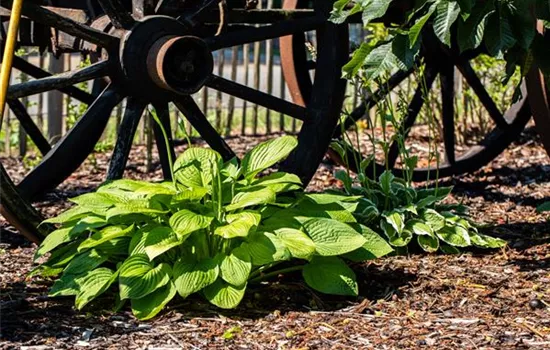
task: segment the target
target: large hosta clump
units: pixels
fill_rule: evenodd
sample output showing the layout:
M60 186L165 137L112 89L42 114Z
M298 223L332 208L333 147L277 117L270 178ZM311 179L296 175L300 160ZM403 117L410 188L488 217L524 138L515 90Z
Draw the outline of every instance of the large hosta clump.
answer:
M57 278L49 293L53 296L76 296L76 308L80 309L105 292L114 294L120 305L129 300L134 314L141 319L150 319L178 294L182 299L198 292L214 305L223 308L237 308L243 297L248 283L259 281L277 274L276 265L283 271L301 270L306 283L320 292L344 295L358 295L358 286L353 272L345 261L362 261L382 256L392 251L391 247L377 234L358 223L350 212L357 209L357 200L348 197L323 194L304 194L298 177L290 173L277 172L261 177L257 175L285 158L295 148L297 141L292 137L282 137L258 145L239 162L235 160L224 163L219 154L209 149L189 148L174 163L174 181L161 183L121 180L104 184L97 191L71 199L77 205L47 222L60 225L37 249L36 259L48 254L49 258L33 272Z

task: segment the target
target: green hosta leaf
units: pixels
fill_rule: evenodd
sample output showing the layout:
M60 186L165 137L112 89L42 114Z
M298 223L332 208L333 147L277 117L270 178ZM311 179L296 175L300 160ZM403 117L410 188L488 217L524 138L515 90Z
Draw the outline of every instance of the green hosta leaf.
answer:
M93 192L91 193L87 193L74 198L70 199L70 201L75 203L82 207L90 208L107 209L113 206L117 203L116 199L112 196L106 193L100 192Z
M386 255L393 252L393 248L378 234L369 228L363 225L354 225L355 228L359 230L366 241L361 247L355 250L344 255L344 258L348 259L355 262L361 262L375 259Z
M114 190L120 190L124 191L133 192L144 186L149 183L142 181L128 179L119 179L121 180L116 180L108 182L102 185L98 188L97 192L111 192Z
M57 248L52 251L49 258L46 263L40 266L45 265L49 267L56 268L65 267L74 257L77 253L78 246L82 241L78 240Z
M74 256L71 261L64 270L64 274L71 275L79 275L91 270L105 262L108 258L107 256L94 249L92 249L79 254Z
M214 233L226 239L229 239L237 237L247 237L250 231L254 228L258 226L261 220L261 216L259 213L252 211L244 211L239 213L233 214L228 214L226 217L228 224L216 228Z
M367 241L363 236L348 225L331 219L316 218L306 221L303 225L304 229L311 238L315 244L317 253L323 256L334 256L344 254L352 251L360 247Z
M434 22L433 27L435 33L439 40L448 46L450 46L451 42L451 27L456 21L460 13L460 8L459 4L455 1L451 0L439 0L436 7L436 13Z
M470 237L473 244L479 247L486 248L500 248L506 246L507 243L504 240L497 238L481 234L470 233Z
M162 263L155 267L146 254L137 254L126 259L118 271L119 275L119 279L120 299L139 299L153 292L159 288L167 284L170 280L171 270L168 264Z
M126 259L128 255L127 253L131 237L126 236L124 237L118 237L103 243L95 247L101 254L108 256L108 260L111 262L121 262Z
M57 216L43 221L43 223L62 224L79 219L80 219L93 213L91 210L87 208L77 206L69 209Z
M297 175L283 172L276 172L253 181L250 185L250 187L268 187L276 193L278 193L301 189L303 184Z
M190 189L186 189L179 192L175 195L173 197L173 201L179 202L180 201L198 201L202 199L208 192L208 188L198 187L196 188Z
M257 175L260 172L268 168L286 158L297 145L298 143L295 137L289 136L284 136L261 143L245 155L242 161L241 166L243 170L243 173L246 178L250 179Z
M544 202L544 203L538 206L537 208L537 212L541 213L550 211L550 202Z
M76 284L78 285L78 293L75 302L77 309L81 310L84 306L107 290L114 280L113 277L113 271L107 268L98 268L88 272L86 275L76 280Z
M241 192L236 195L235 196L232 201L231 204L226 206L226 211L231 211L257 205L271 203L275 202L276 198L276 193L272 189L268 188L264 188L256 191L246 192Z
M429 253L431 253L436 252L439 248L439 242L438 238L432 236L426 235L420 235L418 236L417 237L417 241L420 247L425 251Z
M195 231L207 228L209 227L213 219L213 216L207 216L198 214L186 209L184 209L179 211L172 216L169 221L170 225L175 232L181 237L185 236Z
M176 293L176 289L173 283L169 282L168 284L158 289L146 296L138 299L131 299L131 305L133 314L140 320L147 320L152 318L155 316L172 300Z
M406 225L407 229L411 231L417 235L422 235L433 236L433 231L430 226L423 222L419 220L413 219L414 220L409 220Z
M176 195L177 191L172 182L152 183L147 183L135 191L136 194L144 194L148 196L146 197L151 197L157 195L171 195L169 196Z
M177 246L183 243L188 236L181 237L176 234L171 227L158 226L154 228L146 234L143 245L144 247L144 251L151 260L164 253L172 248Z
M395 247L405 247L412 239L412 232L406 229L405 229L400 233L397 232L394 227L385 221L380 221L380 225L384 233L387 237L390 244Z
M77 295L78 291L78 285L75 283L77 278L81 277L89 271L94 269L103 263L107 260L107 256L103 255L95 250L90 250L74 256L70 262L64 270L62 277L55 282L49 293L50 296L60 296Z
M179 294L183 299L190 295L199 291L216 281L219 274L218 260L209 258L198 262L194 261L178 260L174 266L173 273L174 271L174 284Z
M331 204L336 203L342 205L346 205L347 202L349 202L353 205L355 205L357 201L364 197L360 196L351 196L329 193L321 193L315 194L309 193L311 194L305 194L304 197L317 204L322 205Z
M387 223L391 225L395 230L398 234L402 233L405 226L404 222L404 218L402 214L396 211L394 211L383 215Z
M436 234L441 240L448 244L452 246L461 247L466 247L471 245L471 242L468 230L460 226L445 226L445 227L437 231Z
M291 228L282 228L275 231L275 233L289 251L294 258L309 260L315 253L316 249L315 243L303 232L299 230Z
M290 256L290 253L280 238L271 233L263 232L257 232L250 236L249 235L249 240L241 245L242 249L248 252L251 257L253 265L258 266L265 265L277 261L289 260Z
M421 220L425 223L430 226L433 231L437 231L445 227L445 218L440 214L434 210L430 209L425 209L422 213L420 217Z
M70 241L72 237L71 236L71 232L74 227L68 227L66 228L62 228L52 231L44 240L40 245L37 250L35 254L34 259L35 260L39 258L57 247L62 244Z
M210 149L195 147L187 149L181 156L179 156L174 165L174 174L177 181L187 187L192 188L202 187L205 188L212 182L212 177L214 169L218 169L223 166L221 156L216 152Z
M460 250L458 248L444 244L441 244L440 246L440 250L445 254L460 254Z
M239 160L235 157L230 160L224 163L221 172L223 176L233 180L237 180L239 177L241 172L240 169L239 164Z
M354 272L340 259L336 257L323 257L315 256L310 263L307 264L302 271L303 278L310 287L320 292L327 294L353 296L358 296L358 286Z
M355 223L357 222L352 213L357 207L357 203L347 203L343 202L324 204L319 204L306 200L302 200L295 208L291 209L292 217L310 217L329 218L346 223ZM286 215L284 212L278 215Z
M144 226L135 232L130 241L128 249L128 255L142 254L146 254L145 249L145 240L149 232L159 226L156 224L149 224Z
M236 308L239 304L244 296L246 288L246 284L237 287L227 283L221 279L217 279L215 282L204 289L204 295L206 299L216 306L223 309L229 309Z
M121 237L128 237L132 235L134 231L134 226L132 225L127 227L125 226L110 226L105 228L100 231L93 234L87 239L82 242L78 248L78 252L95 247L103 243L116 238Z
M395 176L389 171L385 171L384 173L380 175L379 179L379 183L382 190L384 194L388 195L391 194L392 188L392 184L395 178Z
M61 296L70 296L77 295L79 291L78 289L78 285L76 284L76 280L79 276L74 275L70 274L65 274L54 283L49 291L48 295L52 297Z
M238 287L244 285L247 281L252 268L251 257L247 250L246 250L241 247L237 247L232 251L230 255L224 257L220 265L220 275L225 282Z

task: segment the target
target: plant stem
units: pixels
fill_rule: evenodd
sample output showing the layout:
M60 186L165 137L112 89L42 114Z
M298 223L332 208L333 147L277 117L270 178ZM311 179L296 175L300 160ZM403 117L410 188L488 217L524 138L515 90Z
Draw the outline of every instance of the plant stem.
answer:
M257 277L249 280L250 283L256 283L261 282L271 277L276 276L280 274L283 274L291 272L298 271L303 269L305 265L299 265L297 266L290 267L288 268L282 269L264 274L263 275L260 271L260 276Z

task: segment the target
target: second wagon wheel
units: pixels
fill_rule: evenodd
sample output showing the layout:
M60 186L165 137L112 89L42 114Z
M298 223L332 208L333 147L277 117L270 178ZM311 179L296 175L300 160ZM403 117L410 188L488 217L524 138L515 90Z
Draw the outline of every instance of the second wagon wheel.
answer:
M359 98L363 102L353 107L343 125L337 127L333 136L337 139L342 137L342 130L349 130L356 126L357 121L368 119L371 111L384 99L408 103L403 110L399 128L406 131L405 146L420 158L412 178L417 181L472 172L482 167L495 158L518 137L532 116L524 87L522 100L512 105L513 87L503 94L502 102L491 98L490 88L500 86L500 81L493 76L501 77L504 66L494 61L487 63L490 59L479 52L459 53L440 44L437 38L425 33L417 68L407 72L400 71L393 74L374 91ZM308 104L316 62L310 53L316 39L299 34L281 40L281 52L285 77L294 100L298 104ZM397 141L392 141L388 154L388 164L384 164L384 157L379 154L366 175L379 174L387 167L397 173L402 173ZM483 130L471 130L471 121L462 117L465 109L457 107L459 97L467 96L470 103L477 107L475 117L486 120ZM431 141L426 140L426 118L427 108L436 112L434 118L438 135L431 134ZM424 139L425 144L434 142L441 151L437 161L430 153L429 147L410 140L414 136ZM289 10L307 8L311 2L307 0L285 0L284 7ZM369 155L370 150L366 151L363 144L361 156L355 143L355 151L350 151L349 158ZM330 157L339 163L343 161L332 151ZM350 166L356 171L355 161ZM350 27L360 25L351 23Z
M152 15L143 17L144 8L153 1L133 0L133 14L122 0L98 0L106 16L99 20L107 23L102 30L75 21L53 8L41 6L33 2L24 2L23 15L30 20L45 26L54 28L76 38L85 47L97 47L102 58L91 66L52 76L33 67L23 67L33 71L36 79L9 87L8 96L11 108L44 156L40 163L24 176L16 186L24 198L31 199L55 187L76 170L93 150L107 124L113 109L126 98L124 115L109 169L108 178L120 178L124 170L139 120L149 104L154 106L163 125L169 130L168 103L174 103L207 143L227 160L234 157L234 153L217 131L212 127L192 97L203 85L208 87L303 121L303 126L299 135L299 145L285 165L286 170L298 174L306 184L311 180L330 142L330 136L337 122L345 91L345 83L341 78L341 68L348 56L347 27L331 24L327 19L332 5L319 0L311 11L298 15L280 10L246 11L244 1L229 1L222 15L218 10L218 0L186 1L164 1ZM305 32L314 30L321 39L317 51L319 68L311 90L310 103L299 105L213 74L213 53L226 48ZM90 104L88 109L63 138L51 147L42 135L18 99L52 90L59 90ZM106 79L109 83L97 97L75 88L74 84L100 78ZM167 150L161 135L157 133L157 143L165 177L169 175L168 152L174 153L173 147ZM13 1L2 1L2 7L9 9ZM18 65L25 66L25 62L19 58Z

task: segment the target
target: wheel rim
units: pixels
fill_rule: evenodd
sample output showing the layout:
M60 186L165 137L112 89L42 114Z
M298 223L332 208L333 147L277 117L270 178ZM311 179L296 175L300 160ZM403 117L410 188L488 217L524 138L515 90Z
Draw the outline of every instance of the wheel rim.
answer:
M548 94L546 79L540 70L534 65L529 72L526 79L531 109L533 114L537 129L547 153L550 155L550 100ZM545 30L544 23L540 20L537 24L537 30L540 35L542 35L542 39L546 41L550 40L549 34Z
M55 187L76 170L92 151L106 126L112 110L125 98L127 102L121 126L127 132L121 133L116 143L107 178L112 179L120 178L123 174L130 150L131 142L139 121L148 105L154 106L163 125L169 129L168 103L173 102L208 144L226 159L234 157L233 151L208 121L190 95L200 87L205 86L284 114L305 121L299 136L301 142L285 166L285 170L297 173L306 185L315 172L330 141L330 133L321 137L315 134L315 128L326 125L329 131L336 125L345 88L340 78L340 70L347 52L347 34L345 27L339 27L327 21L330 5L316 5L311 17L270 23L262 20L266 25L229 30L214 36L200 24L203 16L208 16L210 7L217 8L218 1L203 1L204 7L186 8L179 12L179 22L173 18L159 15L141 16L151 14L152 8L146 8L147 1L133 0L133 17L118 0L98 1L111 22L102 21L102 30L72 21L35 4L26 4L23 13L32 20L47 25L61 23L60 29L80 39L83 48L95 48L103 59L89 67L53 76L21 60L15 67L39 79L11 86L9 94L12 110L20 120L32 121L24 109L18 107L18 98L56 89L89 104L88 110L62 139L52 147L38 135L31 137L44 154L44 159L18 183L18 191L26 198L33 198ZM322 108L312 108L311 104L299 105L248 87L213 74L210 68L202 71L199 76L192 79L181 74L173 74L173 64L181 51L189 52L192 45L200 54L195 62L210 62L212 52L234 46L277 38L312 29L325 39L318 49L328 68L321 75L325 80L334 82L330 88L312 90L312 100L317 100ZM171 139L167 148L158 127L155 134L164 176L169 178L168 154L174 152ZM106 78L110 82L98 96L81 91L73 85L81 82ZM157 36L143 38L145 32ZM158 20L162 25L149 25ZM144 83L145 89L134 87ZM248 16L252 23L256 23L254 17ZM171 12L164 7L158 11ZM139 63L135 68L132 61ZM313 87L322 85L316 82Z
M495 158L519 136L530 118L531 113L526 91L523 85L523 99L502 113L490 97L470 63L480 53L470 53L459 55L437 44L436 38L431 39L428 32L425 36L431 41L419 61L427 60L425 53L435 56L434 51L446 58L432 59L431 68L426 64L424 78L431 89L438 76L442 89L442 126L446 161L440 163L438 172L432 166L416 168L413 175L415 180L420 181L472 172L482 167ZM467 82L469 89L474 91L476 96L495 125L478 143L462 154L455 154L454 125L454 116L453 97L456 92L454 88L454 66L458 69ZM295 102L299 104L304 102L311 88L311 80L309 74L304 74L304 67L310 66L304 54L305 50L305 40L303 34L281 39L281 53L285 78ZM347 130L360 120L368 116L368 112L391 91L396 88L415 71L398 72L392 76L360 105L352 111L344 127ZM425 101L419 88L409 101L410 112L402 122L403 130L407 130L414 126L418 115ZM389 154L389 164L375 163L367 170L367 175L374 176L389 168L399 175L403 175L403 170L396 166L398 151L397 143L393 142ZM284 7L290 10L308 7L308 0L285 0ZM356 163L348 164L334 151L329 151L330 158L340 165L349 166L353 171L357 171ZM347 156L348 160L363 156L355 150L350 150ZM335 139L342 138L341 126L337 126L334 135ZM545 109L547 119L549 114Z

